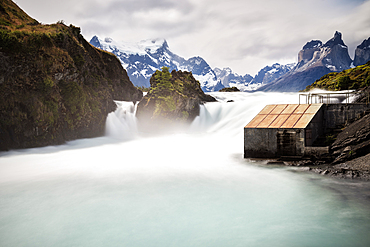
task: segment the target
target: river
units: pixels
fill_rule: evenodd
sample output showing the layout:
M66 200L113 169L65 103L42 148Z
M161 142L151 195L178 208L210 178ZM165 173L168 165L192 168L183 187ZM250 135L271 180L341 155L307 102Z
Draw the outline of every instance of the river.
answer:
M370 216L369 183L357 181L334 179L288 167L266 165L266 162L243 159L243 128L266 104L289 103L298 103L298 93L259 93L212 93L219 102L202 105L200 116L196 118L189 129L166 135L146 135L137 130L134 114L135 106L128 102L117 102L119 108L108 116L105 136L98 138L75 140L64 145L0 152L0 246L90 246L162 246L285 246L333 247L344 246L370 246Z

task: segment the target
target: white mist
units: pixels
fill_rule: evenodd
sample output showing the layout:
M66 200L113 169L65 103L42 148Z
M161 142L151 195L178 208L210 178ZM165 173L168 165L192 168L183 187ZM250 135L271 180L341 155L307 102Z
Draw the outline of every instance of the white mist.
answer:
M298 172L282 167L268 167L260 163L243 159L243 128L266 104L287 103L297 103L299 94L283 93L213 93L220 102L207 104L201 107L201 114L193 123L189 130L177 134L147 137L138 131L134 115L135 106L128 102L118 102L119 109L108 116L106 137L73 141L64 145L5 152L0 154L0 246L210 246L366 246L370 244L370 210L352 198L350 193L343 190L342 183L316 175Z

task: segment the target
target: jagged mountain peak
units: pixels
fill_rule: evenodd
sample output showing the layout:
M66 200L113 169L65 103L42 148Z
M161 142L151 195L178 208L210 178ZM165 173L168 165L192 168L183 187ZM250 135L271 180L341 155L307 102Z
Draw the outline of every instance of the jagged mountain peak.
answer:
M330 47L330 48L336 45L339 45L347 47L344 43L342 39L342 34L340 32L336 31L333 38L327 41L323 46L324 47Z
M370 36L369 38L364 40L361 44L356 47L358 48L366 50L364 49L370 49Z
M370 60L370 36L369 38L364 40L360 45L358 45L355 51L355 57L353 63L354 66L357 66L362 65L366 63Z
M312 49L317 48L322 46L322 42L319 40L312 40L308 42L307 42L303 48L303 50L306 49Z

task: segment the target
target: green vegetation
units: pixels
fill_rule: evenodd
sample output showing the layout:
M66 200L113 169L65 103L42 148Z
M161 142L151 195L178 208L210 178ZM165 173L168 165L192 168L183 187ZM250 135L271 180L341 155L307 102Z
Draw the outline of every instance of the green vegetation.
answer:
M369 86L370 86L370 61L365 64L351 69L345 70L339 73L335 72L325 75L318 80L317 80L312 84L306 87L305 91L309 91L315 88L325 89L333 91L354 89L355 90Z
M236 87L230 87L226 88L222 88L221 90L218 91L221 92L240 92L240 90Z
M333 144L336 139L336 135L334 134L327 134L325 137L325 139L324 144L327 146L331 146L329 145Z
M156 71L153 76L155 78L156 82L156 84L151 86L153 87L150 89L153 91L173 91L174 89L174 85L172 85L171 80L172 76L170 72L168 67L162 67L162 71Z
M81 29L72 25L66 26L63 21L50 25L44 25L31 18L10 0L0 0L0 99L0 149L31 147L61 143L66 140L101 135L104 130L104 125L107 114L116 108L113 99L120 100L138 100L140 94L133 86L123 71L119 62L114 55L94 48L80 35Z
M136 86L137 89L142 91L143 92L149 92L149 89L151 89L143 86Z
M169 72L169 68L163 67L161 71L156 71L150 79L151 86L147 95L139 103L137 111L137 116L141 125L145 125L147 129L160 129L167 128L164 126L171 126L176 123L190 123L199 113L200 108L199 105L203 102L214 101L215 99L208 95L204 94L200 87L200 83L193 77L191 72L175 71Z
M168 67L162 67L162 71L157 70L153 75L154 82L149 90L149 94L154 95L153 99L155 100L155 107L154 116L165 116L169 112L176 110L176 104L171 93L176 91L174 86L171 81L172 77Z

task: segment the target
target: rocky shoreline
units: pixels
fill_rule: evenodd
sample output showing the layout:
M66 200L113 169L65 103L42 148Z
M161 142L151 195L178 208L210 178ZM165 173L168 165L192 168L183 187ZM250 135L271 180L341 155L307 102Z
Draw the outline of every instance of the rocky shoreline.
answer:
M318 174L337 178L346 179L357 179L366 181L370 181L370 154L363 156L347 162L334 165L332 164L328 164L323 161L312 161L308 160L294 161L283 161L282 163L287 166L292 166L301 168L302 171L312 172Z
M335 141L329 146L329 154L314 157L310 157L310 159L294 161L284 161L284 165L293 166L305 167L306 170L325 175L342 178L359 179L370 181L370 114L367 114L347 126L335 137Z

